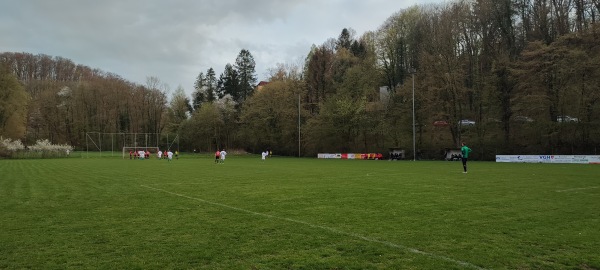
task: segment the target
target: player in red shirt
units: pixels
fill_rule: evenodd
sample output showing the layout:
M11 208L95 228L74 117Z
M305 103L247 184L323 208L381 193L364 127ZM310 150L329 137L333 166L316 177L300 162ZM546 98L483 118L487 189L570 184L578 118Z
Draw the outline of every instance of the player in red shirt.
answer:
M215 153L215 163L219 163L220 157L220 152L218 149Z

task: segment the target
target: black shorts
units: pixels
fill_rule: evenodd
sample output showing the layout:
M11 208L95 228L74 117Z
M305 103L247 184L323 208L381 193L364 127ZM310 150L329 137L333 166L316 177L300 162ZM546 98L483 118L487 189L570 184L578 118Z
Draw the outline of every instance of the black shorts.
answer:
M219 160L220 157L219 156L215 156L215 159L218 160Z
M463 158L465 157L461 158L463 165L467 165L466 164L468 160L468 158Z

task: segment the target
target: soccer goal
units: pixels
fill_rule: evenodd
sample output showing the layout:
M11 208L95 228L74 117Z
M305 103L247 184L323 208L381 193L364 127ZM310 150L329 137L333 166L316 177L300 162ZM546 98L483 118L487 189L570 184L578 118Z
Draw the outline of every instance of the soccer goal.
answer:
M160 149L167 150L179 151L179 134L143 133L113 133L91 132L86 132L86 149L87 157L90 157L90 152L97 152L100 157L105 156L118 156L121 151L122 158L126 158L130 151L148 150L154 154Z

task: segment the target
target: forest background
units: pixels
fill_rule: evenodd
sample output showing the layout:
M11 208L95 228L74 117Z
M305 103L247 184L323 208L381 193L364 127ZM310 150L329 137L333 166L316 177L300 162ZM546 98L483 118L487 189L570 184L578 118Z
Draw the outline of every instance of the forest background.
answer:
M304 63L280 64L271 68L268 83L258 83L251 51L242 48L233 65L228 63L218 77L213 68L199 72L193 93L189 98L181 86L172 92L158 77L148 77L145 85L132 83L116 74L77 64L67 58L22 52L0 52L0 135L5 138L19 139L28 145L44 138L59 144L69 144L80 150L87 147L86 137L89 132L178 134L179 151L211 152L218 148L239 149L254 153L270 149L279 155L314 156L320 152L386 152L393 147L407 150L407 156L412 156L413 132L413 92L416 147L419 158L440 159L445 149L457 148L464 140L474 149L474 159L493 160L496 154L597 154L600 147L600 41L600 0L475 0L416 6L394 13L376 30L357 35L351 28L343 28L339 36L313 46Z

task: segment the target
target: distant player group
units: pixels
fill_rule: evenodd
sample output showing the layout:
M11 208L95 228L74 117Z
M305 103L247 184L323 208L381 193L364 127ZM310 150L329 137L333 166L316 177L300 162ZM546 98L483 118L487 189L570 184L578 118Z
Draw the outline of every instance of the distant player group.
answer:
M463 167L463 173L467 173L467 165L469 154L473 151L463 141L461 149L461 159ZM142 160L146 159L150 159L151 153L147 150L141 150L137 151L130 151L129 154L130 159L138 159ZM174 154L171 150L162 151L160 149L157 153L157 159L165 159L171 162L174 155L177 160L180 153L176 150ZM227 153L224 149L215 151L215 157L214 164L224 164L226 157ZM261 157L262 161L265 161L267 157L271 156L272 151L268 150L261 153Z
M129 157L131 160L136 159L141 160L150 159L152 155L151 151L146 150L142 150L136 151L131 150L129 153ZM157 159L165 159L172 162L173 156L175 156L175 159L178 159L179 153L177 150L174 154L171 150L162 151L160 150L156 153ZM225 149L215 151L215 157L214 164L224 164L227 154ZM262 161L266 160L266 157L270 156L271 152L268 150L263 152L262 153Z
M224 164L227 153L224 148L223 150L219 151L218 149L215 153L215 164Z
M140 151L130 151L129 154L130 159L140 159L138 160L150 159L151 155L150 151L138 150ZM157 157L160 161L160 159L165 159L169 161L169 162L172 161L174 155L177 160L180 153L176 150L174 154L171 150L167 150L164 152L160 150L157 153Z
M224 148L223 150L219 151L218 149L215 153L215 158L214 163L217 164L222 164L224 163L226 158L227 153ZM268 149L267 151L262 152L261 156L263 161L266 160L266 157L270 156L270 152L271 153Z

